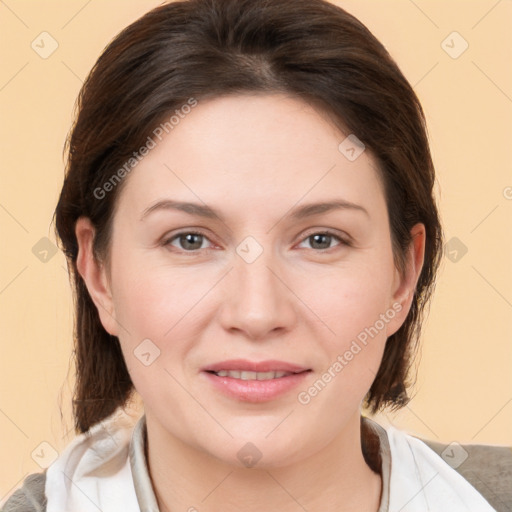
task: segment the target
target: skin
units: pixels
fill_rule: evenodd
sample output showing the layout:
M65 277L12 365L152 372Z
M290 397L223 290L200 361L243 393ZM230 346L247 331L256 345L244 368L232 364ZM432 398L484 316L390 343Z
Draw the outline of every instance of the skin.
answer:
M361 404L378 370L386 340L405 320L423 262L425 235L423 224L414 225L404 276L395 268L383 188L369 149L351 162L337 148L345 137L326 115L301 100L278 94L229 96L200 102L130 173L118 201L111 244L111 260L109 268L93 258L91 248L95 230L88 219L80 218L75 227L80 249L77 263L106 330L119 338L131 378L144 403L148 432L148 462L160 510L238 511L301 510L377 511L382 481L366 464L361 451L360 428ZM220 394L199 370L207 364L235 358L257 361L276 358L312 369L298 388L265 403L249 403ZM298 392L308 390L366 328L398 303L402 310L306 405L297 401ZM205 204L219 212L223 220L205 218L172 209L154 211L140 221L145 209L164 198ZM305 204L333 199L347 200L366 209L338 209L295 221L288 217L290 210ZM254 238L264 252L250 264L235 251L248 235ZM144 338L159 348L161 354L147 367L133 354ZM262 455L255 467L246 468L236 455L250 441ZM175 234L188 229L203 231L190 245ZM317 240L310 236L328 229L334 237Z

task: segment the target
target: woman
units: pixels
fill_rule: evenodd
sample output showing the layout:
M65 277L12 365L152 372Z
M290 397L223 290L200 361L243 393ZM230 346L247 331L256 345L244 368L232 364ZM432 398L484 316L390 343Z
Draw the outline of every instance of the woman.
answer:
M511 506L512 457L506 447L458 447L452 458L466 454L467 462L454 465L437 455L441 448L361 416L363 405L371 412L408 403L409 370L441 255L442 231L433 194L434 173L422 109L414 92L386 50L360 22L340 8L320 0L188 0L160 6L125 29L103 52L80 92L76 122L70 136L67 174L56 210L56 228L71 269L76 297L76 383L74 413L78 435L46 472L29 476L3 510L89 511L130 510L367 511L489 511ZM144 414L133 429L119 416L135 390L143 398Z

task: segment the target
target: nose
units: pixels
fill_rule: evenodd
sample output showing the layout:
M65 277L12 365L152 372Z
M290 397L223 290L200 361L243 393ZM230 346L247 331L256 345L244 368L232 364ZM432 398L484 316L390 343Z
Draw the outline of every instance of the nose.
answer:
M254 261L249 263L237 254L234 260L234 267L226 277L222 290L223 294L220 315L220 321L224 329L233 333L241 333L250 340L263 340L273 336L280 336L292 329L297 319L296 309L297 305L292 291L293 285L287 282L286 277L282 271L283 266L278 264L275 258L271 257L271 250L266 250Z

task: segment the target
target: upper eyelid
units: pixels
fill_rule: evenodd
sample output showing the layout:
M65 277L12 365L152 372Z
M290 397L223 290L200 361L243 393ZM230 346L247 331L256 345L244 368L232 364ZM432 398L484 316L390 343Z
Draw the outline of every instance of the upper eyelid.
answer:
M312 228L312 230L307 230L302 236L301 241L306 239L315 234L324 234L338 238L341 241L347 243L352 242L352 238L349 234L345 232L337 233L336 230L325 228L324 229Z

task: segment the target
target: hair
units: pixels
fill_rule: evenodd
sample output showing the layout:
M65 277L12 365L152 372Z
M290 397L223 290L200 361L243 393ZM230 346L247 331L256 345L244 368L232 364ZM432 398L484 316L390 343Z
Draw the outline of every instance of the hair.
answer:
M128 177L102 195L115 169L120 169L161 122L193 98L197 101L233 94L266 94L281 93L321 107L342 129L356 135L375 158L386 199L395 265L403 275L413 225L422 222L426 229L425 258L408 315L398 331L388 338L380 367L364 402L372 413L387 407L397 409L408 403L413 360L417 349L423 314L431 296L442 252L442 230L434 196L435 173L429 146L425 117L416 94L385 48L360 21L339 7L322 0L182 0L156 7L127 27L109 43L90 72L77 98L75 120L66 142L66 175L55 212L57 238L67 260L73 289L75 312L75 351L76 379L73 401L75 431L83 433L129 401L134 389L117 337L110 335L101 324L98 312L77 269L78 245L74 227L79 216L88 217L95 228L94 257L101 263L109 265L109 245L117 200Z

